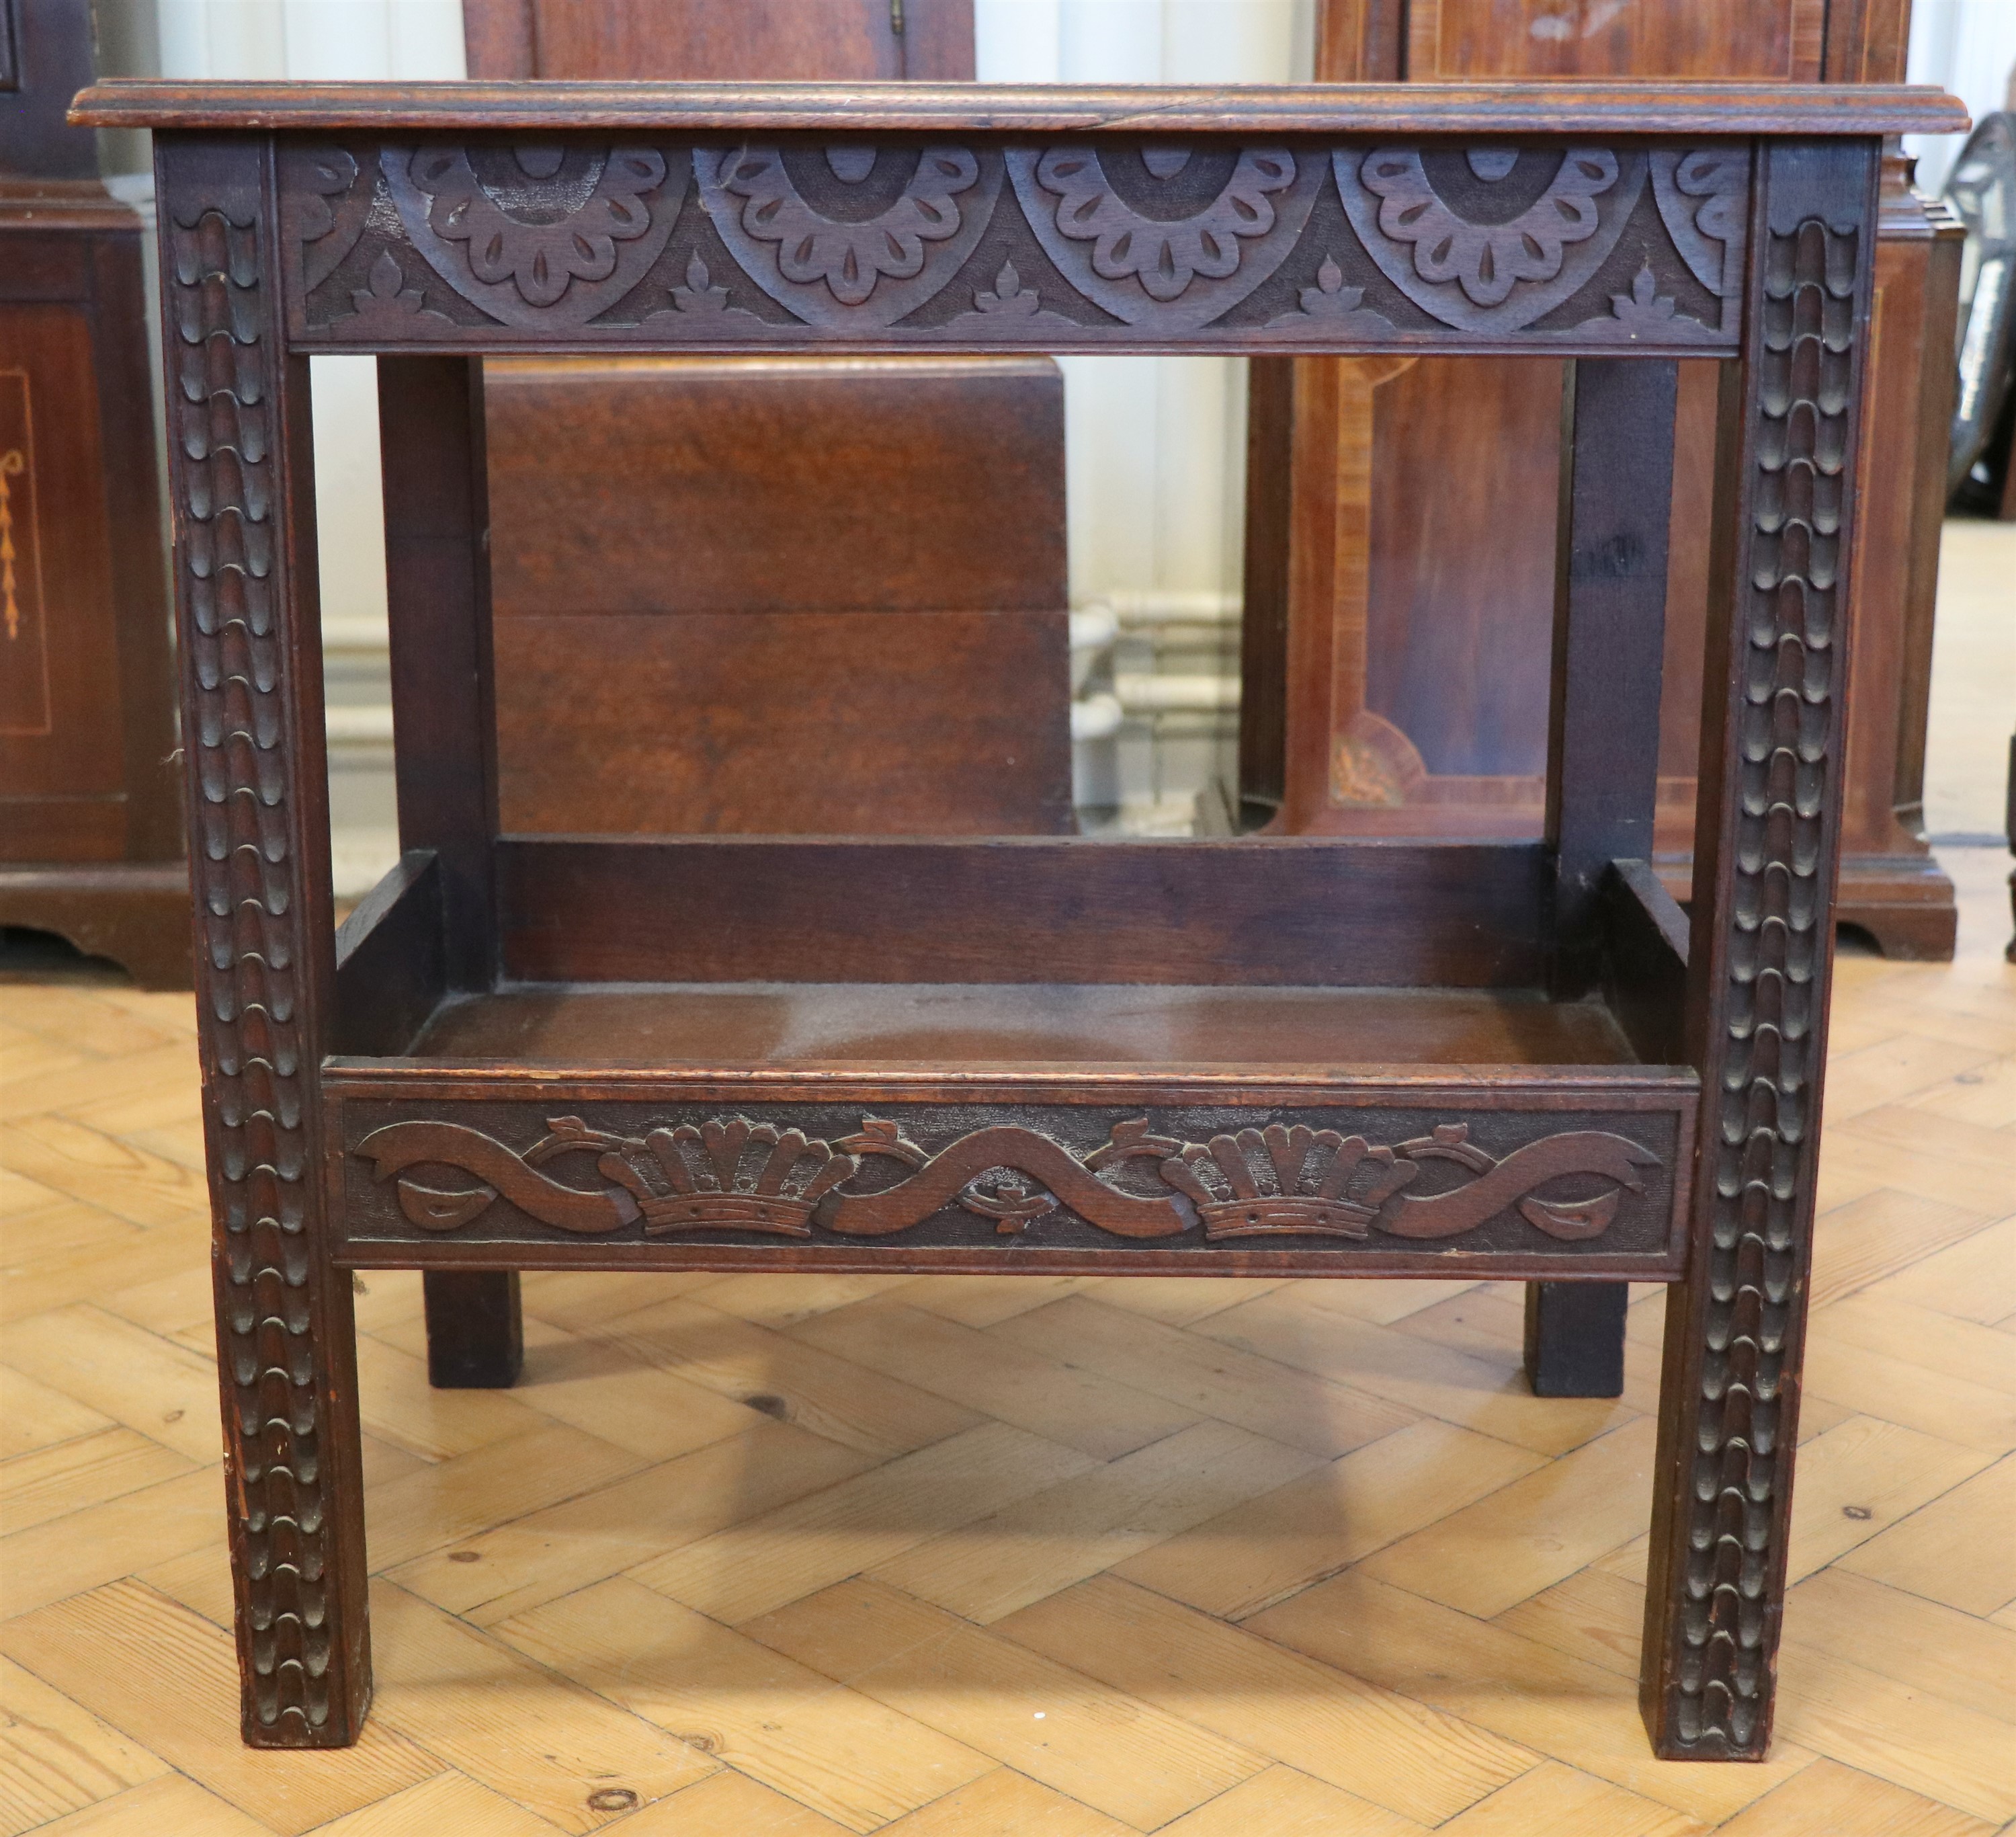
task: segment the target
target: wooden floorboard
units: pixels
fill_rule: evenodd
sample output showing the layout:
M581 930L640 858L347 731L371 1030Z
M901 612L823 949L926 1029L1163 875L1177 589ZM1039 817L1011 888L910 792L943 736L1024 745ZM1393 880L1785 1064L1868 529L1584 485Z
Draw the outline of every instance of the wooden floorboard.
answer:
M1535 1401L1519 1377L1520 1295L1510 1285L837 1277L527 1277L526 1381L509 1394L429 1389L417 1277L372 1273L357 1296L380 1688L367 1742L344 1755L250 1755L236 1742L193 1029L186 998L144 996L89 973L0 988L0 1837L477 1837L614 1830L627 1837L1982 1837L2016 1821L2016 980L2003 964L2006 856L1950 852L1964 899L1961 956L1952 967L1842 960L1777 1749L1762 1767L1666 1766L1651 1760L1634 1705L1661 1291L1634 1297L1625 1396L1615 1403Z

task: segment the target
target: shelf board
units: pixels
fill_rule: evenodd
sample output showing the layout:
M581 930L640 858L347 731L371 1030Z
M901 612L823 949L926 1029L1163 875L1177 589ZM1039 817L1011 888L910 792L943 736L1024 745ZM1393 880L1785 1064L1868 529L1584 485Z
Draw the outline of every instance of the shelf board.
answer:
M418 1060L472 1059L545 1066L830 1064L1012 1067L1016 1065L1319 1068L1359 1065L1618 1066L1633 1063L1633 1051L1613 1016L1599 1003L1553 1003L1534 990L1070 984L522 984L445 1001L430 1017L407 1056Z

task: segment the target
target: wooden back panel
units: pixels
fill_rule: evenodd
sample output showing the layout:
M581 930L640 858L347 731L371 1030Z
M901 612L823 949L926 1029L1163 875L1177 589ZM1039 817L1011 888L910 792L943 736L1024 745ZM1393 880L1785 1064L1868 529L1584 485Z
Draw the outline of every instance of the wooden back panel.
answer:
M520 833L1060 833L1071 826L1062 375L1049 358L492 360L486 366L501 823Z
M471 77L711 81L908 80L971 81L975 72L971 0L465 0L463 19Z

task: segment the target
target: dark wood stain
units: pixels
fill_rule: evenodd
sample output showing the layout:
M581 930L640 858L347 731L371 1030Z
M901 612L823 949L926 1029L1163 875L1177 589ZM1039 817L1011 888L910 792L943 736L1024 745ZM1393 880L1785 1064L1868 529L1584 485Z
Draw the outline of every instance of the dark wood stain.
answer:
M1769 1745L1783 1599L1818 1146L1883 132L1944 125L1944 101L1872 87L1348 92L1170 98L1172 123L1229 146L1283 131L1302 110L1369 134L1698 132L1746 121L1759 136L1743 189L1719 193L1742 221L1741 272L1716 297L1743 342L1723 366L1710 528L1697 872L1682 982L1678 929L1636 870L1622 867L1587 917L1605 967L1586 1003L1519 996L1540 987L1558 897L1541 847L1294 840L1090 847L1072 840L668 842L470 834L482 762L444 755L456 829L434 1040L501 1018L499 1058L330 1057L339 1006L327 868L305 330L287 316L291 263L351 209L340 159L313 164L329 127L365 132L405 118L446 135L516 117L556 130L596 130L611 109L815 123L820 107L894 131L927 121L987 154L1010 133L1096 138L1140 99L1067 92L866 99L471 86L436 102L421 92L128 91L166 117L158 142L178 546L185 780L203 946L198 970L242 1718L248 1742L304 1748L355 1741L370 1690L351 1262L455 1273L609 1266L1492 1274L1676 1283L1669 1310L1641 1691L1655 1750L1667 1759L1743 1760ZM482 586L466 358L381 286L375 331L427 403L439 480L414 482L413 548L440 583L445 615L401 627L416 683L480 673ZM1603 595L1658 581L1654 532L1597 527L1593 567L1566 569L1569 664L1554 770L1577 774L1600 678L1573 667L1577 623ZM1508 1050L1521 1056L1377 1065L1168 1060L1165 1051L1247 1029L1369 1051ZM600 1054L628 1028L812 1057L552 1064L520 1055L542 1026ZM431 922L424 872L388 891L345 961ZM527 297L502 308L536 345L578 353L596 336ZM1313 281L1309 337L1326 355L1346 348L1358 309ZM1482 330L1467 308L1440 348L1562 351L1525 331ZM1641 446L1669 446L1664 389L1618 391ZM1149 318L1111 335L1147 350L1182 348L1196 328ZM1563 783L1563 856L1602 788ZM444 691L444 736L467 740L473 688ZM1676 355L1658 339L1579 354L1643 363ZM513 986L527 979L660 985L654 992Z

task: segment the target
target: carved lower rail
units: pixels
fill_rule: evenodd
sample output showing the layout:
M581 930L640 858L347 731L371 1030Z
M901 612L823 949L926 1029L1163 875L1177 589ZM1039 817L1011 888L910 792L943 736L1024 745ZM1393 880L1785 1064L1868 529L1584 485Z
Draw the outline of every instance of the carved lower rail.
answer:
M1501 1273L1624 1270L1654 1280L1675 1270L1697 1094L1684 1077L1607 1093L1599 1085L1553 1090L1545 1108L1516 1097L1390 1091L1258 1107L1172 1093L1129 1104L809 1098L776 1102L615 1097L589 1086L527 1097L418 1098L345 1090L337 1073L329 1080L329 1186L340 1255L353 1262L579 1259L593 1245L608 1267L770 1265L876 1255L959 1267L1053 1257L1182 1269L1269 1255L1348 1270L1449 1269L1452 1258Z

